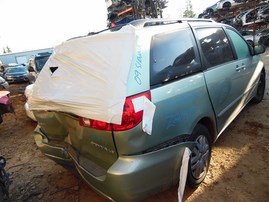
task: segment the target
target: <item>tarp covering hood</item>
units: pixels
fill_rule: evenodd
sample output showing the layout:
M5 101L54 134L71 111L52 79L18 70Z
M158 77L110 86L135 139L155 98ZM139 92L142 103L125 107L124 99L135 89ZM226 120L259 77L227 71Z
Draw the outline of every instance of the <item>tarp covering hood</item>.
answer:
M31 110L43 110L65 112L71 113L82 117L94 119L110 123L120 124L127 90L127 80L134 50L135 38L134 28L131 26L124 26L121 30L114 32L108 32L86 37L78 38L67 41L55 48L55 53L49 59L43 68L34 85L32 94L28 101Z

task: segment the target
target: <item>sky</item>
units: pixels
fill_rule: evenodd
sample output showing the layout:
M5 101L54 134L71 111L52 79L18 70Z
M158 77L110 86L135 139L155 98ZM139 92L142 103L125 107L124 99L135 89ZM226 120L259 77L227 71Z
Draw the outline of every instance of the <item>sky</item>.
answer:
M0 20L0 55L3 51L3 48L8 46L12 52L16 52L53 47L72 37L81 36L93 31L98 31L106 28L107 13L105 0L45 0L0 0L0 11L1 15ZM184 10L186 5L185 0L168 0L168 7L165 12L165 17L178 18ZM197 14L201 13L205 8L214 4L217 0L191 0L194 12Z

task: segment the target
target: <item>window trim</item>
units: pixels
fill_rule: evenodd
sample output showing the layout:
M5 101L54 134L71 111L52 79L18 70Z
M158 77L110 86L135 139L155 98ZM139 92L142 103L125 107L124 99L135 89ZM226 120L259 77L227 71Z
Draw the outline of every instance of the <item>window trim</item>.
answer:
M230 63L235 61L236 59L237 61L237 56L235 51L233 43L231 41L229 36L226 32L226 26L198 26L200 27L195 27L193 28L194 32L194 34L197 45L201 60L203 69L205 71L209 69L212 69L217 68L221 65ZM202 49L199 39L198 35L197 30L202 29L212 29L210 28L215 29L222 29L224 33L228 40L228 42L231 48L233 57L233 60L227 61L227 62L216 65L209 67L205 64L207 63L203 52Z

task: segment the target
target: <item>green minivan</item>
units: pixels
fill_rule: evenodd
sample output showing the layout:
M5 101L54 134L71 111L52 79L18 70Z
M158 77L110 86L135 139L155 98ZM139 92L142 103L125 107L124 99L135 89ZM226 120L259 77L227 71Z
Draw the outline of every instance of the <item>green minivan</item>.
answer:
M146 19L131 22L117 31L107 31L69 40L55 48L55 53L50 57L35 83L32 94L28 101L38 123L34 133L35 142L41 151L48 157L61 164L75 168L83 179L100 194L112 201L138 201L178 183L183 153L187 147L191 151L188 168L187 181L188 186L196 187L203 181L209 168L212 144L239 113L250 101L257 103L262 101L265 89L265 69L259 55L266 50L261 46L252 47L233 27L204 19L181 19L177 20L161 19Z

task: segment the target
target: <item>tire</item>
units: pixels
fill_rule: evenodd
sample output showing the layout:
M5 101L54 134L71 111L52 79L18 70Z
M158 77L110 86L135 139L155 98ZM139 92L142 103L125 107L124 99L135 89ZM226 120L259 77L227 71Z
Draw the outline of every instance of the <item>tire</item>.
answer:
M257 91L255 96L252 100L252 102L256 104L260 103L263 99L265 91L265 83L266 85L265 77L265 73L263 70L260 74L260 78L258 84Z
M231 3L229 2L225 2L223 5L223 9L230 9L231 7Z
M206 13L210 15L214 13L214 10L212 8L208 8L206 11Z
M265 46L269 46L269 38L267 38L264 43Z
M3 190L0 184L0 202L3 202L4 200L4 195Z
M198 186L202 183L206 176L209 166L211 157L212 143L210 134L208 130L205 126L201 124L197 124L197 125L194 129L192 134L190 138L190 141L194 141L196 142L196 146L194 147L190 156L188 169L187 182L188 185L193 188Z

